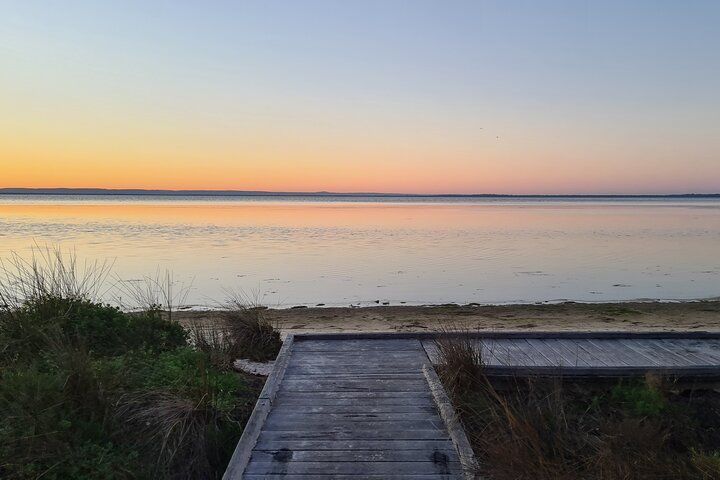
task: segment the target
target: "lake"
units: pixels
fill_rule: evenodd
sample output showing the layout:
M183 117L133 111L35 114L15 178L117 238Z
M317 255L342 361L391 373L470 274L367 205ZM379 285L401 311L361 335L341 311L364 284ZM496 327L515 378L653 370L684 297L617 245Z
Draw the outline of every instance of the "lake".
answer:
M81 260L114 261L114 277L131 282L169 269L178 285L189 287L187 302L199 306L213 306L224 300L231 289L269 307L324 304L333 305L548 302L569 300L598 302L643 299L675 300L708 298L720 296L720 200L710 199L485 199L451 198L185 197L119 196L39 196L1 195L0 200L0 253L5 258L13 251L28 259L33 245L73 248Z

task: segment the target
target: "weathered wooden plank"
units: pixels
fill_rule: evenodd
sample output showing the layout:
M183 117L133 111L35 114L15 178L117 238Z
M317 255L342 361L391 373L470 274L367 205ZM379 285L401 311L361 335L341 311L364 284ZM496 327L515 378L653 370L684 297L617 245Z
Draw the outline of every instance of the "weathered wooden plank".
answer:
M484 361L487 366L514 366L518 367L539 366L560 366L564 368L592 368L596 366L606 372L607 368L646 367L679 367L720 365L720 341L712 338L683 338L675 333L669 339L664 333L656 338L648 334L623 336L598 334L596 339L589 335L577 336L566 336L563 331L558 337L568 337L560 343L548 333L539 338L532 337L526 338L484 338L477 340L483 343ZM437 350L432 339L424 339L423 345L434 364L438 363ZM658 347L654 353L648 352L647 345ZM640 345L640 341L650 343ZM546 348L543 343L553 348Z
M619 363L629 367L636 366L650 366L652 365L645 356L626 346L616 340L598 339L587 340L590 343L607 352L609 356L617 358Z
M509 350L510 343L508 342L489 340L489 341L478 339L475 343L477 344L483 363L487 365L504 365L508 364ZM439 357L438 347L434 340L424 340L422 344L428 357L435 366L440 362Z
M426 359L423 357L406 357L402 358L392 357L379 357L375 358L369 357L364 357L357 359L346 356L340 356L336 358L320 357L312 357L298 358L294 360L293 366L322 367L343 368L349 367L354 368L360 367L373 368L378 368L389 367L395 365L401 365L407 368L416 366L423 363Z
M395 431L370 429L356 430L351 432L343 431L295 431L291 432L287 431L262 431L259 438L269 440L448 440L448 433L431 427L427 429L421 430L405 430Z
M600 339L589 339L585 341L598 351L603 352L608 361L615 361L611 366L620 367L634 366L644 361L642 357L632 350L625 347L612 340Z
M528 355L526 351L520 350L515 342L511 340L502 340L494 341L490 344L483 340L479 342L479 346L482 360L485 364L494 365L492 364L505 365L518 364L525 365L529 362L534 366L534 360Z
M337 358L341 357L356 358L381 358L386 357L409 358L414 358L418 356L419 351L414 349L412 350L394 350L369 350L361 351L357 350L329 351L294 351L294 357L299 359L308 358Z
M410 392L422 392L427 390L426 382L422 381L400 379L396 380L388 379L334 379L312 380L288 379L282 383L279 392L318 392L325 391L329 392L344 391L357 391L364 392L387 391Z
M365 375L361 376L351 375L337 375L317 377L318 376L298 375L285 377L283 383L295 385L300 385L311 382L318 384L327 384L331 385L338 384L363 384L367 385L402 384L424 383L426 381L416 375L418 374L404 375L399 375L386 374L380 375L377 374L373 375Z
M368 359L397 358L418 358L419 356L417 351L403 351L390 350L386 351L375 351L323 352L311 352L307 351L303 352L297 352L295 358L299 360L325 358L350 358L355 360Z
M412 341L401 344L388 344L376 345L374 340L370 340L362 343L348 344L344 342L330 341L322 345L318 345L301 342L297 345L297 352L316 352L320 353L329 352L358 352L389 351L400 352L405 351L412 352L417 351L417 341Z
M625 348L635 353L641 357L645 363L641 366L655 367L656 366L662 366L664 362L655 358L655 355L650 355L637 345L637 341L633 339L634 340L624 339L616 339L615 341L620 345Z
M703 365L702 360L698 359L695 355L689 352L684 352L683 346L679 344L673 345L664 345L660 342L652 339L644 340L649 348L653 348L656 352L664 354L666 357L676 365L689 366L694 366Z
M484 364L489 365L508 365L512 364L510 357L511 355L507 342L490 339L483 339L478 341L481 351L481 357Z
M301 364L293 365L290 370L290 374L303 375L315 375L319 378L323 378L326 375L339 375L372 374L379 375L410 374L417 373L417 369L422 367L423 362L406 363L398 364L398 368L393 368L393 364L389 363L383 364L371 364L365 365L361 368L355 365L341 364L329 364L325 365L315 364Z
M307 378L318 378L318 376L329 379L336 378L378 378L417 379L423 377L414 370L392 370L388 369L378 370L364 368L351 371L340 369L316 369L313 371L293 367L287 370L284 378L300 379Z
M407 450L365 450L353 449L325 451L321 450L305 450L289 449L267 450L254 450L251 460L258 462L285 462L289 461L298 462L416 462L434 462L439 455L445 455L449 463L457 463L452 460L453 451L451 445L441 449Z
M403 393L397 393L392 396L384 395L388 392L379 392L372 396L360 396L346 392L337 393L329 395L325 392L323 393L300 395L296 394L280 395L274 400L274 408L278 408L282 406L298 407L305 406L330 406L375 407L406 406L433 406L432 398L428 395L414 395L410 397Z
M543 339L538 341L543 343L551 350L557 353L563 360L563 365L571 367L586 367L593 366L580 355L580 349L574 345L567 345L563 339Z
M717 364L720 365L720 345L716 342L712 342L701 340L692 340L688 339L683 341L683 346L702 358L707 359L713 365ZM664 342L668 340L660 340ZM673 343L676 341L671 341L669 342Z
M385 475L401 473L407 475L426 474L446 475L462 472L458 464L449 463L444 453L438 453L438 462L432 462L306 462L258 462L251 460L246 470L248 474L258 473L263 474L281 474L290 475L294 474L317 475L338 475L367 474Z
M507 342L510 346L510 351L512 355L509 359L512 365L530 366L550 366L555 367L565 365L563 356L543 342L543 339L513 339L509 340L499 340L502 342Z
M605 366L580 346L582 340L568 339L546 339L542 341L550 344L557 351L561 352L574 363L574 366L580 367L584 367Z
M395 362L391 362L386 359L366 359L358 360L347 358L340 358L333 361L326 359L299 359L290 366L291 369L300 368L316 369L320 368L332 370L349 371L360 371L375 370L394 372L408 372L415 371L418 365L428 360L423 356L416 359L411 359Z
M397 439L381 440L352 439L320 440L294 439L284 440L260 438L255 446L255 451L273 451L282 449L293 450L311 450L334 451L357 450L399 451L418 450L445 450L454 448L450 438L438 440Z
M353 346L345 345L340 345L329 347L324 347L318 348L314 347L298 347L296 352L304 354L331 354L346 353L355 354L379 352L379 353L386 352L409 353L416 352L417 348L411 345L400 347L378 346L370 344L372 341L366 345Z
M358 392L294 392L281 389L276 396L276 400L291 401L306 400L321 401L327 399L335 401L346 399L354 401L358 404L362 404L367 400L391 400L400 398L409 401L415 401L423 399L432 400L431 396L424 392L415 392L408 396L408 392L394 391Z
M328 406L381 408L407 405L409 407L427 406L432 404L433 400L424 395L416 397L408 397L403 394L393 397L368 398L364 397L343 397L335 399L324 397L318 398L310 396L293 396L291 399L283 398L275 402L273 408L283 409L283 411L291 412L294 407L311 406L324 407Z
M417 361L397 363L391 362L375 362L362 364L354 364L345 361L341 362L298 362L292 365L291 371L304 370L312 373L320 371L320 375L324 375L324 372L343 373L412 373L422 366L423 362Z
M660 344L669 349L674 349L676 348L688 353L692 354L697 361L699 365L716 365L720 366L720 344L717 345L717 348L713 346L712 342L699 342L699 346L696 340L666 340L660 339L655 341Z
M317 474L304 475L300 474L250 474L242 476L244 480L317 480L320 478L330 478L333 480L424 480L453 480L458 478L455 474L447 475L433 473L431 474L361 474L341 475L335 474L331 476L321 476Z
M271 432L281 431L294 432L351 432L371 430L377 432L383 431L394 432L401 430L407 431L416 430L429 430L435 428L442 431L443 424L438 416L433 420L416 420L404 421L400 420L384 421L374 421L368 420L359 422L350 420L343 420L327 421L320 416L312 421L304 421L290 422L292 421L279 422L267 420L262 431Z
M398 382L397 384L387 383L364 384L360 382L343 382L329 383L325 382L314 385L306 382L300 383L289 383L281 387L278 394L296 394L301 395L319 393L329 393L333 394L342 393L368 393L372 394L383 393L388 393L403 394L407 396L417 393L424 393L426 390L426 386L418 382L409 382Z
M293 411L281 410L271 412L265 423L272 423L278 425L283 425L287 423L315 423L319 420L326 422L336 422L340 424L348 422L374 422L381 421L385 422L394 421L417 421L434 422L438 417L436 411L422 412L410 412L408 411L396 413L372 413L359 411L344 413L303 414L299 414Z
M438 349L436 345L434 340L426 339L421 342L422 346L428 357L433 364L438 364Z
M683 339L687 338L720 341L720 331L714 331L629 331L625 330L619 331L545 331L541 330L523 331L494 331L480 330L470 334L475 337L484 339L533 338L601 338L605 339L626 338ZM422 340L440 337L467 336L465 332L448 333L436 332L369 332L365 333L308 333L295 335L298 341L335 340L411 339Z
M573 366L573 364L565 359L564 356L553 349L541 339L524 339L515 343L519 348L523 341L527 344L530 349L528 354L532 355L532 351L537 352L534 356L535 362L534 366L567 367ZM512 362L516 362L514 358Z
M280 404L276 403L274 411L277 410L284 412L289 412L296 415L313 414L396 414L408 413L419 414L429 414L437 412L435 408L432 404L416 405L369 405L365 403L349 405L306 405Z
M656 366L690 366L693 364L673 356L662 350L661 350L649 343L647 339L640 339L636 340L623 340L622 342L652 361Z
M588 339L580 339L576 340L560 340L566 342L573 342L574 346L581 352L580 355L592 366L598 366L605 367L621 365L616 358L594 345Z
M538 362L538 355L533 354L536 350L520 347L517 339L504 339L490 340L478 339L477 343L481 353L482 362L486 365L504 365L528 366L545 365L548 363L541 359ZM433 340L424 340L423 345L431 362L436 365L440 362L438 348ZM524 343L524 339L520 339L520 343Z
M354 347L363 346L367 348L400 348L417 349L419 340L415 338L387 338L383 339L373 338L369 339L349 338L342 339L342 341L338 341L334 339L322 339L306 340L301 336L297 336L296 348L331 348Z

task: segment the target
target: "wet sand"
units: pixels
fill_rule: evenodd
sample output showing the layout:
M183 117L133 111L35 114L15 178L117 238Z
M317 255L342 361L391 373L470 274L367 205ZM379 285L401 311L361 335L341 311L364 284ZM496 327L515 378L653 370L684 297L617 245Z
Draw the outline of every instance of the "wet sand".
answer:
M431 331L447 328L466 328L474 330L504 330L591 331L610 330L625 331L720 331L720 300L678 303L636 302L589 304L571 302L559 304L479 305L385 306L353 308L349 307L324 307L264 310L265 317L283 333L360 332L400 332ZM219 311L185 311L173 314L180 322L189 324L195 322L212 324L220 318Z

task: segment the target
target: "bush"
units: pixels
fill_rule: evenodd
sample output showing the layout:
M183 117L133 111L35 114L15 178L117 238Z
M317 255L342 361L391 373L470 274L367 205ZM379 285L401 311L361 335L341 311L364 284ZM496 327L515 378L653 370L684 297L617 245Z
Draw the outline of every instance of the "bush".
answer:
M131 315L123 313L118 308L81 299L70 299L45 296L25 301L18 310L7 312L0 321L0 337L6 342L5 359L30 360L38 353L46 349L50 338L60 333L64 334L71 343L80 344L93 356L110 356L119 355L134 349L147 349L159 352L185 345L187 341L187 334L180 324L170 322L151 312Z
M172 350L179 347L187 345L188 333L180 324L167 320L154 311L131 315L129 317L126 343L130 348L139 349L146 349L157 353Z
M661 391L643 384L633 385L628 385L621 383L612 388L610 394L610 399L625 409L632 415L638 417L659 417L667 408L667 403Z
M5 414L0 431L0 478L39 478L63 479L72 478L140 478L141 470L134 450L113 443L106 428L103 411L94 410L94 401L82 404L68 392L68 384L65 372L42 372L36 364L26 368L2 372L0 379L0 410ZM97 391L78 392L96 398Z
M79 478L220 478L250 413L245 404L258 393L248 387L235 372L218 368L207 353L187 346L187 334L181 326L151 312L127 314L113 307L85 300L46 296L28 300L17 309L6 309L0 322L0 337L3 367L0 371L0 412L4 413L0 427L0 478Z
M256 361L264 361L274 359L277 355L282 345L279 333L264 317L262 308L246 308L236 303L235 308L225 312L224 316L227 323L227 329L226 334L229 338L230 352L233 358L245 358Z
M79 269L74 256L45 249L28 261L14 255L8 263L0 263L0 478L7 479L161 479L188 478L208 479L221 478L262 385L228 369L230 361L217 361L216 348L196 341L196 346L188 345L188 334L180 324L172 321L172 307L179 297L172 294L172 282L169 275L129 289L147 306L143 312L129 313L93 300L108 272L105 265ZM228 359L239 352L256 358L274 356L279 348L279 335L251 309L244 310L222 337Z

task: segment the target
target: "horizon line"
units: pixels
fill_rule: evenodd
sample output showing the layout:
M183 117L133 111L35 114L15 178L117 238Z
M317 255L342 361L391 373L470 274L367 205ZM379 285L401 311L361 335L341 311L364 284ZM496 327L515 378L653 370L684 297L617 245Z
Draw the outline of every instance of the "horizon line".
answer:
M298 192L290 191L238 190L186 189L149 189L127 188L118 189L106 188L79 188L59 187L45 188L5 187L0 189L0 194L7 195L19 194L38 195L116 195L120 196L135 195L162 196L290 196L363 197L361 196L407 198L420 197L489 198L655 198L720 197L720 193L661 193L649 194L633 193L611 194L606 193L580 194L538 194L476 193L405 193L383 192L347 192L313 191Z

